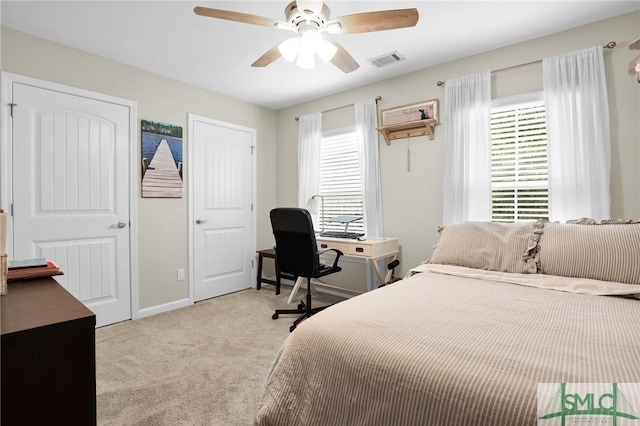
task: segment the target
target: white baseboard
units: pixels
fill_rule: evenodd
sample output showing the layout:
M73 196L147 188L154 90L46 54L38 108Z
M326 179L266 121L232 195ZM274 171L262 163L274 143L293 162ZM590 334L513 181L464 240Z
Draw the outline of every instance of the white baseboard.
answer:
M147 308L141 309L139 310L137 318L142 318L150 316L180 308L192 305L192 304L188 298L183 299Z

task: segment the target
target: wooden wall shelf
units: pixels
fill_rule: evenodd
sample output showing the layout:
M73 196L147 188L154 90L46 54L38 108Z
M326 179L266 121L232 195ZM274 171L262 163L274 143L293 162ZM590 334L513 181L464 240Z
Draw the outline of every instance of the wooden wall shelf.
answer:
M430 118L426 119L395 124L377 128L383 135L387 145L390 145L393 140L411 137L427 135L431 141L434 139L434 127L438 120Z

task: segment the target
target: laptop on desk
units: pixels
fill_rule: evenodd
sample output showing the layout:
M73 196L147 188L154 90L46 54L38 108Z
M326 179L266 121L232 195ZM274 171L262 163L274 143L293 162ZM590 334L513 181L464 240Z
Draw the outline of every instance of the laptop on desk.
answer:
M354 232L348 232L348 227L350 223L357 221L362 219L362 216L346 215L342 215L326 219L326 222L341 223L345 225L344 231L324 231L320 233L321 237L335 238L352 239L356 239L364 235L364 233Z

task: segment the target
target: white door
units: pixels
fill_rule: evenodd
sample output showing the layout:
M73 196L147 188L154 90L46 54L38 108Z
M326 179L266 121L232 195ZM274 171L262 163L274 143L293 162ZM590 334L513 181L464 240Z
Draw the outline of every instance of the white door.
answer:
M130 140L130 109L125 106L14 82L12 86L14 103L13 126L13 254L15 259L42 257L55 261L65 274L56 278L65 288L95 313L98 326L131 319L130 286L129 150Z
M192 249L194 292L194 300L198 301L251 287L253 281L252 265L255 249L255 239L253 205L254 164L253 157L256 130L190 115L190 132L192 157L192 214L193 226Z

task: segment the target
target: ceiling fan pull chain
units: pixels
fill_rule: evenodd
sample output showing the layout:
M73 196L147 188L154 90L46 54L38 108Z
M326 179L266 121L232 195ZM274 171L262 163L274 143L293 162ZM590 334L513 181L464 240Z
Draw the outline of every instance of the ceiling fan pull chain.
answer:
M411 137L408 137L407 148L407 172L410 172L411 170L411 150L410 152Z

